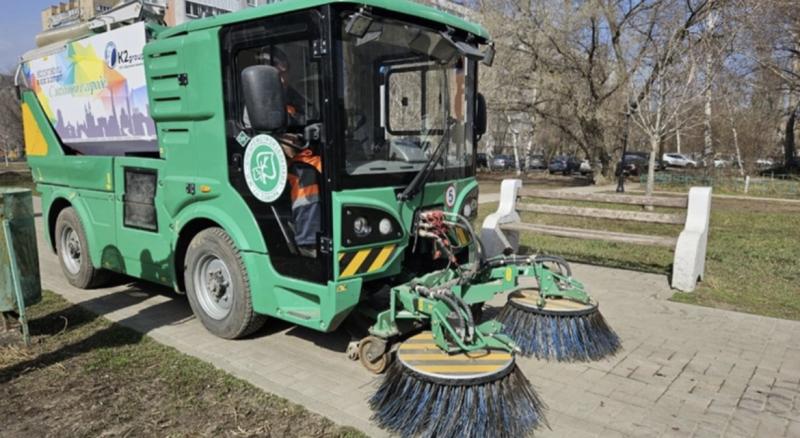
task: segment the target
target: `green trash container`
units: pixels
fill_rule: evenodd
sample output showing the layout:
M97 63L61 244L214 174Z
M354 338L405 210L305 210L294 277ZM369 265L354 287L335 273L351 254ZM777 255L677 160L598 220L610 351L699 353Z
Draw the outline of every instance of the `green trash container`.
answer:
M41 286L35 225L31 190L19 188L0 188L0 248L0 312L19 311L17 303L17 292L12 271L16 266L19 288L26 308L41 301ZM12 251L9 251L9 236L11 241ZM12 263L11 256L15 259L16 263Z

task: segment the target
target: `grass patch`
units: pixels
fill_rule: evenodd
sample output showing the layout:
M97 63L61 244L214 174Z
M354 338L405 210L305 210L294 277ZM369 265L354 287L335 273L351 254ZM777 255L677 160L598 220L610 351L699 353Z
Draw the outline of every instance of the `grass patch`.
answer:
M4 418L3 433L10 435L47 436L56 431L63 436L97 436L103 434L126 436L302 436L357 437L365 436L356 430L337 426L332 422L284 399L267 393L204 362L162 345L135 331L113 323L63 299L52 292L44 291L42 302L29 309L34 345L29 349L20 348L16 343L0 343L0 418Z
M693 293L675 293L672 300L800 321L800 296L797 292L800 281L800 264L798 260L798 243L800 239L800 206L753 201L714 199L712 207L711 227L706 262L706 278ZM525 250L561 255L572 261L611 267L638 270L668 275L671 271L673 250L668 248L598 241L588 241L522 233L521 242ZM527 213L522 213L522 221L570 227L616 231L639 234L677 236L683 226L678 226ZM591 206L601 206L606 208L639 209L635 206L616 206L579 202L545 200L549 204ZM497 204L481 204L479 224L485 215L495 210ZM671 212L676 210L657 208L656 212Z

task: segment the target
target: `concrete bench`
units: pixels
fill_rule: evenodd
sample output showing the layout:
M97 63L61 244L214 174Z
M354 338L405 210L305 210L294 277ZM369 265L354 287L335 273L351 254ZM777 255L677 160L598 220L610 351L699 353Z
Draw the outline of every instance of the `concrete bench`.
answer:
M672 287L679 290L689 292L694 290L698 281L703 279L709 227L712 189L708 187L692 187L687 197L677 197L635 196L611 194L565 192L547 190L523 189L521 180L507 179L502 182L498 210L487 216L482 225L481 236L486 254L490 256L501 254L509 248L515 252L519 250L519 232L530 232L561 237L658 246L674 248L674 257L672 277ZM522 211L527 212L661 224L684 224L684 230L675 237L625 233L522 222L519 215ZM519 203L519 196L547 199L594 202L599 203L637 205L645 207L665 207L686 209L686 213L668 213L554 205L543 203Z

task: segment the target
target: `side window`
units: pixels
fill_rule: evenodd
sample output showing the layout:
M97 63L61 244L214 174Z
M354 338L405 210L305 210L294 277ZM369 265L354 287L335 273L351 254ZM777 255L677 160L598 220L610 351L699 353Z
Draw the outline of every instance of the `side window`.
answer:
M247 48L240 51L235 55L236 72L240 75L245 68L254 65L271 65L278 69L284 86L289 127L302 127L320 119L320 80L319 63L312 60L310 42L306 39L291 41L282 37L281 41L272 41L260 46ZM244 127L250 127L246 109L242 108L240 121ZM244 102L241 87L239 87L240 102Z
M148 169L141 169L124 167L125 183L125 192L123 195L123 221L125 227L145 230L150 231L158 231L155 203L157 174L156 170Z

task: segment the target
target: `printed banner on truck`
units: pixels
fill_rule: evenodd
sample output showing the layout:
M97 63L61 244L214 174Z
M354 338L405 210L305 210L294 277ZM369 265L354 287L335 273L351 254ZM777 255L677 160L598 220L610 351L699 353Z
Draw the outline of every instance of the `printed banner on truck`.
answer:
M29 86L35 93L49 119L64 143L84 153L103 153L114 154L129 151L157 150L155 126L149 115L149 107L142 51L146 42L144 22L129 26L66 44L63 50L55 54L29 61L22 66Z

